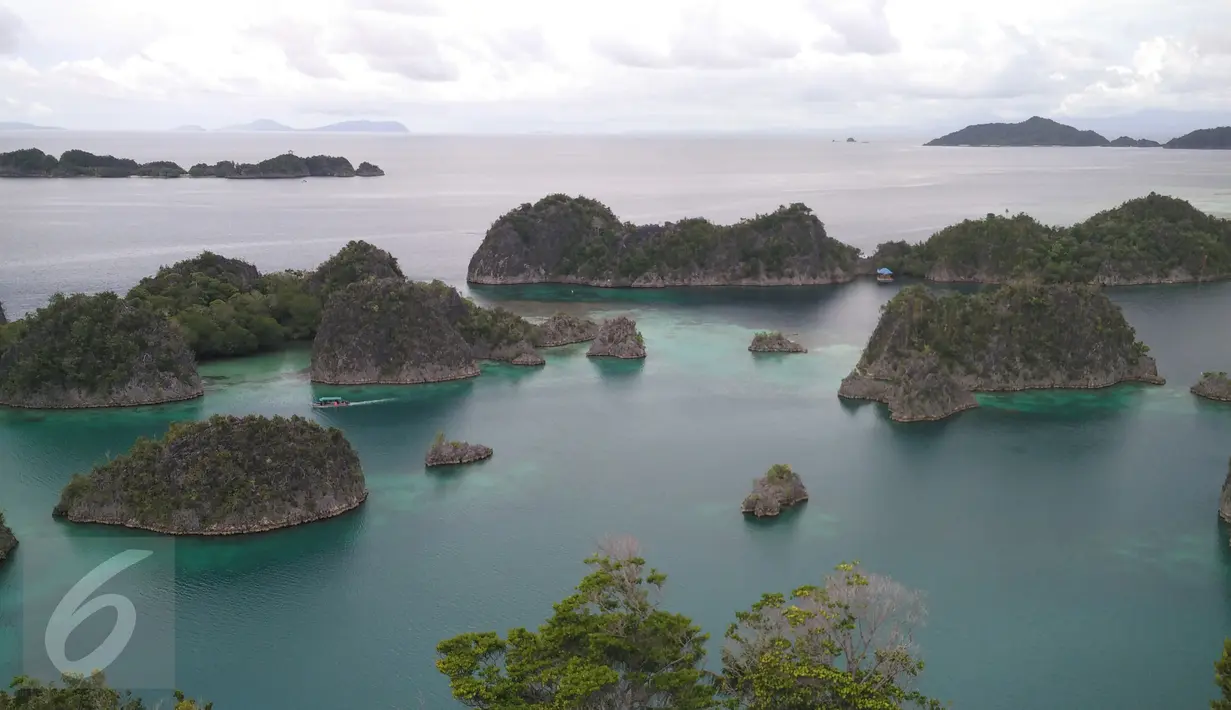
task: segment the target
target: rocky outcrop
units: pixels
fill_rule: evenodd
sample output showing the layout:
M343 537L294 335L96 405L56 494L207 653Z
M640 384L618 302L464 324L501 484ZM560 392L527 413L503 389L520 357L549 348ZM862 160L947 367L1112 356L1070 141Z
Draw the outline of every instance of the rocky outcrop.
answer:
M8 323L7 317L2 303L0 303L0 325L4 325Z
M730 225L716 225L699 217L661 225L635 225L621 222L608 207L592 199L555 194L512 210L495 221L469 263L467 281L484 284L564 283L611 287L649 287L739 285L769 286L838 283L853 280L860 250L829 238L821 221L804 204L795 204Z
M1225 479L1221 491L1220 498L1219 513L1220 517L1223 521L1231 523L1231 464L1229 464L1227 477Z
M970 392L1011 391L1054 388L1101 388L1128 381L1163 384L1154 362L1117 306L1097 287L1015 284L980 293L938 295L921 286L906 287L888 302L855 370L841 385L839 397L874 400L888 404L895 421L937 420L977 405Z
M52 515L74 522L116 525L175 535L224 535L261 532L329 518L358 507L368 496L358 455L339 429L328 429L302 417L215 416L206 421L175 423L160 440L139 439L127 453L94 468L88 475L76 475L64 489Z
M772 332L759 332L755 334L748 349L752 352L769 353L806 353L807 349L801 345L789 339L780 332L774 331Z
M808 494L798 474L792 471L789 465L775 464L767 471L766 475L755 480L753 490L743 501L741 509L744 514L752 514L759 518L778 516L782 509L808 500Z
M639 359L647 357L643 338L637 328L634 320L622 316L605 320L601 326L597 335L587 353L588 357L606 357L626 359Z
M18 540L7 526L2 511L0 511L0 566L1 568L9 556L18 544Z
M362 177L384 176L385 172L379 167L369 162L364 161L359 164L355 171L355 175Z
M54 296L47 306L24 318L25 334L0 355L0 404L14 407L60 409L136 406L192 399L204 393L194 357L177 328L154 311L107 293L92 295Z
M557 313L536 328L534 336L534 344L539 347L547 348L592 341L598 336L599 327L595 322L589 319L583 319L564 313Z
M311 370L311 381L332 384L416 384L469 378L481 374L469 346L438 303L438 295L428 284L416 284L392 278L356 282L335 293L328 301L313 346Z
M425 464L429 467L445 465L460 465L490 458L493 454L493 450L485 446L456 441L445 441L443 433L439 433L434 441L426 456Z
M1200 380L1189 390L1194 394L1208 399L1226 402L1231 402L1231 379L1226 372L1204 372Z

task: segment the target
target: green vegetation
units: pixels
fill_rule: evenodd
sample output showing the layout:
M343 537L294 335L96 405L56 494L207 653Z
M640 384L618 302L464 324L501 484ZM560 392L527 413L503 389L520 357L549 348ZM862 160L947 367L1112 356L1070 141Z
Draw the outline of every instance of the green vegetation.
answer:
M320 297L322 302L327 301L331 294L353 283L367 279L380 279L393 278L405 280L405 276L398 264L397 259L386 251L362 240L352 240L315 270L309 280L309 290Z
M794 591L789 604L783 594L768 594L748 611L738 613L727 633L721 674L704 670L707 635L686 616L662 610L657 599L667 576L645 566L633 540L618 540L585 562L592 568L570 596L554 606L554 614L536 631L514 628L503 638L495 632L468 632L439 643L437 668L450 679L453 696L467 706L485 710L607 708L639 708L785 710L893 710L909 703L937 709L939 704L910 688L924 667L910 641L913 628L921 623L923 610L920 596L883 577L863 574L856 564L843 564L818 587L803 587Z
M146 398L161 402L201 393L194 362L180 335L152 310L107 292L91 296L54 294L47 305L18 323L6 325L0 335L0 401L23 406L56 406L78 402L77 406L135 403Z
M128 452L94 468L87 476L75 475L63 490L53 515L75 521L127 524L161 532L185 534L221 534L272 529L320 519L355 507L367 496L358 456L339 429L328 429L304 417L214 416L205 421L174 423L159 441L140 437Z
M1164 148L1179 149L1231 149L1231 126L1219 127L1195 130L1183 136L1173 139L1165 144Z
M187 173L192 177L211 177L241 179L281 178L332 177L352 177L358 174L369 175L383 175L383 171L368 163L361 163L361 172L357 172L348 159L344 157L319 155L303 158L289 152L257 163L238 163L231 161L221 161L213 165L199 163L192 166Z
M101 671L88 676L77 674L63 674L60 686L55 683L47 684L26 676L17 676L9 687L12 693L0 690L0 710L146 710L147 707L141 699L133 697L131 692L121 692L108 687ZM194 700L186 698L182 692L176 691L172 694L176 704L169 710L212 710L213 703L199 704Z
M941 230L921 244L912 245L899 241L880 244L872 261L899 274L948 281L1004 282L1021 279L1049 283L1143 283L1231 278L1231 221L1210 216L1182 200L1153 193L1099 213L1069 228L1045 226L1024 213L1012 217L992 215L980 220L967 220Z
M1074 147L1089 146L1107 146L1111 144L1105 137L1093 131L1083 131L1037 115L1018 123L992 123L972 125L928 142L926 146L1066 146Z
M58 160L53 156L34 148L28 148L0 154L0 177L52 177L58 164Z
M593 199L554 194L510 211L495 222L470 262L468 279L481 282L560 281L614 285L674 283L719 283L768 280L844 280L854 271L860 250L827 237L823 225L805 205L798 203L730 225L716 225L704 219L693 218L663 225L639 226L620 222L607 206Z
M1210 705L1212 710L1231 710L1231 639L1225 639L1222 656L1214 663L1215 673L1215 682L1220 692L1220 697L1212 701Z
M796 475L788 464L775 464L770 467L766 474L767 480L771 483L786 483L794 480Z

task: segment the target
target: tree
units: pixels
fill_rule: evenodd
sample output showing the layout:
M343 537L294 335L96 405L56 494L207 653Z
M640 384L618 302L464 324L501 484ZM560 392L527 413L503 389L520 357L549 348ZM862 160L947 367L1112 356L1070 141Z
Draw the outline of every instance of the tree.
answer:
M554 615L535 632L513 628L504 640L495 632L465 633L439 643L437 668L450 678L453 696L470 707L505 710L641 710L651 708L702 710L715 707L715 690L701 667L705 657L704 644L708 638L689 618L660 609L655 597L667 577L653 569L646 573L634 539L624 538L604 543L598 554L585 561L592 569L570 596L554 606Z
M145 710L146 706L140 698L134 698L130 692L123 692L107 687L103 674L97 671L89 676L77 674L63 674L62 679L63 687L57 687L55 683L47 684L26 676L18 676L11 684L12 694L0 690L0 710ZM199 706L195 700L186 698L182 692L174 691L175 704L172 710L212 710L212 702Z
M789 602L783 594L767 594L748 611L739 612L725 635L729 646L723 650L723 689L737 705L752 710L893 710L909 704L938 709L941 705L909 687L923 669L913 639L914 629L923 623L925 612L922 596L883 576L862 573L857 562L840 564L821 586L804 586L792 592Z
M1220 689L1221 697L1211 702L1211 710L1231 710L1231 639L1225 639L1222 655L1214 665L1215 671L1215 683Z

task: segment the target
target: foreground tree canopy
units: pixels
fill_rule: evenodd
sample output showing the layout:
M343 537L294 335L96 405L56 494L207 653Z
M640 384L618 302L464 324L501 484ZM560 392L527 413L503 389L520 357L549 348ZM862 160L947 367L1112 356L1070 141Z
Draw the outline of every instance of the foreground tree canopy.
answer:
M16 677L10 685L10 692L0 690L0 710L145 710L148 706L139 698L134 698L130 692L121 692L107 686L103 674L97 672L88 677L75 674L65 674L60 683L45 684L25 676ZM185 697L183 693L176 690L173 694L174 704L169 710L212 710L213 703L198 705L197 701ZM161 702L157 707L166 708Z
M706 634L687 617L661 609L657 597L667 577L654 569L647 570L634 540L624 539L605 544L598 554L586 560L591 569L571 595L554 606L554 614L534 632L518 627L502 637L495 632L468 632L439 643L437 668L450 679L453 696L468 706L482 709L603 710L746 708L753 710L890 710L912 704L938 709L940 705L910 687L923 668L912 640L913 629L924 617L921 597L886 578L863 574L855 563L844 563L819 586L798 588L790 597L770 593L748 611L739 613L726 635L729 645L723 654L721 674L704 670Z

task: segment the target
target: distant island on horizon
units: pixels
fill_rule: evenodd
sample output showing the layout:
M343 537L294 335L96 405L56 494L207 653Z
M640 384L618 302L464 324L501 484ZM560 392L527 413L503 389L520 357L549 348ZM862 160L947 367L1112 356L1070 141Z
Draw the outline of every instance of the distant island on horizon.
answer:
M62 127L38 125L24 122L14 122L0 121L0 131L23 131L27 130L38 131L64 131Z
M927 142L925 146L972 147L1122 147L1190 149L1231 149L1231 127L1200 129L1163 143L1148 139L1123 136L1111 140L1092 130L1082 130L1041 116L1034 116L1017 123L996 123L974 124Z
M405 125L397 121L349 120L312 128L298 129L270 119L259 119L251 122L224 127L216 130L223 132L327 132L350 133L389 133L406 134L410 132Z

